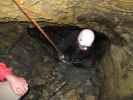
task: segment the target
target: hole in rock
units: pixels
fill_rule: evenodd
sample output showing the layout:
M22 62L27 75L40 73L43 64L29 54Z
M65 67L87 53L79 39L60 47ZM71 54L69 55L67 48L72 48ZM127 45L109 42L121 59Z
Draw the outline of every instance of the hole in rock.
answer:
M75 65L80 66L82 62L85 63L87 59L89 63L95 64L96 62L100 63L100 61L103 57L105 53L105 52L109 50L110 42L109 38L103 33L93 30L95 35L95 37L94 42L93 42L91 47L88 47L87 53L85 52L84 54L84 50L79 50L78 43L78 36L81 31L82 30L87 28L80 28L76 26L45 26L43 28L46 33L55 44L56 46L61 52L65 57L66 55L66 60L68 60L68 63L71 63ZM37 30L39 29L33 28L27 28L29 35L41 41L41 43L42 43L53 46L49 43L49 41ZM52 49L55 55L58 56L58 53L54 47L53 49Z
M103 33L93 30L95 35L95 39L92 45L93 46L87 49L89 49L87 53L84 53L84 51L78 50L76 45L78 45L77 40L78 35L81 31L82 30L86 28L81 28L74 26L45 26L43 28L47 34L55 44L61 51L64 55L66 57L65 62L57 61L58 63L55 69L56 69L56 75L57 79L62 80L64 80L69 83L70 87L71 87L75 88L80 87L79 91L82 93L79 93L82 99L84 96L81 95L90 95L96 97L94 98L98 98L100 90L99 89L102 83L101 82L102 78L100 76L100 68L97 66L99 65L101 60L104 58L104 54L109 50L110 45L110 41L108 37ZM33 37L45 44L50 45L49 43L36 28L28 28L28 33ZM52 51L51 49L47 50L53 52L50 54L53 58L53 54L58 60L58 55L55 49L53 47Z
M93 44L91 48L89 48L89 53L84 53L79 50L75 50L77 46L72 47L72 45L67 46L67 44L73 44L77 45L76 39L75 42L71 38L71 35L75 40L77 35L80 31L85 28L81 28L74 26L44 26L43 28L44 30L50 38L61 51L65 56L65 62L63 62L58 59L58 55L56 51L44 36L35 28L28 27L28 25L17 23L2 23L0 30L0 61L4 62L8 65L12 67L13 70L17 75L24 76L29 82L30 91L24 97L22 100L64 100L62 99L70 100L67 98L75 97L79 100L83 100L88 98L92 98L92 100L100 95L100 88L102 80L100 76L101 72L99 66L100 62L104 57L105 52L109 51L110 41L107 36L100 32L93 30L95 34L95 39Z

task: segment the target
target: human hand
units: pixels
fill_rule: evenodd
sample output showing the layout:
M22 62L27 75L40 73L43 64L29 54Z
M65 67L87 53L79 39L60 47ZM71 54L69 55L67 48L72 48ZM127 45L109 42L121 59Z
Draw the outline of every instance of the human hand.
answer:
M70 64L70 60L68 56L62 54L62 55L59 56L59 60L64 63L69 64Z
M65 58L66 58L63 54L59 56L59 60L60 60L65 63L67 62Z
M16 95L23 96L28 90L28 85L26 81L23 77L19 77L15 75L11 74L10 76L9 74L6 78L10 85L13 91Z
M63 55L59 55L59 59L62 60L64 59L64 55L62 54Z

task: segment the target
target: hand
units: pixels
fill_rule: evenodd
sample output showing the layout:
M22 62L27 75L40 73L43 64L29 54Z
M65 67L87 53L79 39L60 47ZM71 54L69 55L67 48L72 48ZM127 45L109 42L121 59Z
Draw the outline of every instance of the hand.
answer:
M59 55L59 59L62 60L64 59L64 55Z
M12 89L16 95L23 96L28 90L28 85L25 79L21 77L16 76L11 74L12 75L8 75L6 78L10 85Z
M59 60L60 60L65 63L67 62L64 55L63 54L59 56Z
M68 56L64 55L60 55L59 57L59 61L60 59L63 63L70 64L70 60Z

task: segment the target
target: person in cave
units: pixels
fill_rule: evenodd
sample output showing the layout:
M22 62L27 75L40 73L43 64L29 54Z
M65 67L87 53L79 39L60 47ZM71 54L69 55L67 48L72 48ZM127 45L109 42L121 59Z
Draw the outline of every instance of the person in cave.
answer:
M0 100L19 100L21 96L23 96L28 90L28 84L24 78L22 77L21 77L14 75L10 68L7 67L6 64L2 63L0 63L0 82L1 80L0 85Z
M96 60L97 60L104 54L105 50L104 43L107 39L103 33L97 32L93 30L87 29L83 29L81 30L75 31L67 36L68 37L64 38L60 47L63 53L63 55L60 55L59 58L62 62L67 63L71 63L77 65L81 65L85 67L90 66L94 66L96 64Z
M73 26L66 27L52 26L46 26L48 27L44 27L44 31L45 29L46 33L49 33L50 37L59 49L62 52L56 55L58 55L57 59L63 62L68 64L72 64L78 66L84 66L84 67L88 66L92 66L96 65L96 62L100 61L100 60L105 53L106 50L109 45L109 39L103 34L105 33L97 32L98 31L82 28L81 28ZM42 40L42 43L46 42L43 37L42 39L40 36L40 32L35 28L28 28L28 33L33 37L40 37L39 39L40 40ZM39 34L37 34L38 32Z

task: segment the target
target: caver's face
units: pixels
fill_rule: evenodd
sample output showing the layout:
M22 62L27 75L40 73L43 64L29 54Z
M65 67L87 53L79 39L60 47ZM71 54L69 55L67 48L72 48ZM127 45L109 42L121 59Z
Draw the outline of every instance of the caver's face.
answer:
M86 51L88 48L87 46L81 45L79 43L79 48L82 50Z
M86 47L84 40L82 38L78 38L78 44L80 49L86 51L88 47L87 45Z

